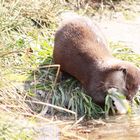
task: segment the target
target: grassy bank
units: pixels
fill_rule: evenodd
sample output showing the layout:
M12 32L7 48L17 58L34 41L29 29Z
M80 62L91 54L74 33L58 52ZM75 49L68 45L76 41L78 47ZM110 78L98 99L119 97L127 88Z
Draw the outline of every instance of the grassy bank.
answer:
M98 15L95 11L101 10L100 2L95 5L82 3L77 3L74 1L70 3L59 1L48 1L50 0L32 1L21 0L13 1L4 0L0 2L0 104L0 109L1 113L0 118L0 139L26 139L34 139L37 133L40 135L41 131L35 129L42 120L45 125L56 123L58 123L57 117L60 119L64 119L69 117L73 120L77 120L77 115L98 118L104 114L104 110L92 102L91 98L84 93L84 91L80 85L76 80L71 78L65 81L55 82L58 77L57 73L60 67L53 65L52 55L54 34L58 24L57 21L59 14L66 10L70 10L75 11L81 14L87 14L91 15L94 13ZM113 53L117 57L121 59L132 61L139 67L140 56L135 54L132 50L119 44L111 44ZM60 125L63 122L59 122Z

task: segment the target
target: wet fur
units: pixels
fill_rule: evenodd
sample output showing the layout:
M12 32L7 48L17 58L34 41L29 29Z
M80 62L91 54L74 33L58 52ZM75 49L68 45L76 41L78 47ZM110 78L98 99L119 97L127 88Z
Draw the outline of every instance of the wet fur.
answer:
M105 98L108 89L113 87L117 88L126 95L127 99L131 100L136 93L138 89L140 82L140 73L138 68L133 64L129 62L119 60L113 57L111 53L108 48L107 44L105 41L104 37L101 36L100 31L95 24L88 19L80 16L77 16L63 24L57 31L55 35L55 40L53 56L54 58L54 62L61 65L61 70L68 73L73 76L81 82L83 86L86 90L88 95L90 95L96 103L102 106L104 103Z

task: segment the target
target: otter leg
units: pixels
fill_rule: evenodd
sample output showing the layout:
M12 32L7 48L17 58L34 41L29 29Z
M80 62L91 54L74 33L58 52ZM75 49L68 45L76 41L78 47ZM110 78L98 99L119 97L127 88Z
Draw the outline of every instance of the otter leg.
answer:
M71 75L66 72L62 71L60 71L58 76L57 81L58 82L64 81L72 77Z
M95 103L104 109L105 105L105 101L106 93L104 92L96 92L96 93L92 95L93 102Z
M68 79L72 77L69 73L62 71L61 72L61 81L67 80Z

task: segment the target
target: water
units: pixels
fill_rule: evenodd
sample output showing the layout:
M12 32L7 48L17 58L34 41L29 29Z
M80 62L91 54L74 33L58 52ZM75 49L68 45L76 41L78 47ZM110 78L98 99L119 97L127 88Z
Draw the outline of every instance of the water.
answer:
M133 115L121 115L109 117L106 119L102 121L105 123L100 122L100 121L95 125L94 121L92 126L92 128L90 124L85 127L85 131L84 133L84 129L82 133L77 133L78 137L80 136L79 140L81 139L86 140L140 140L140 114L137 114ZM89 128L89 133L86 133L86 132ZM91 122L92 124L92 121Z
M82 123L75 125L72 127L73 121L63 121L59 124L44 124L43 121L41 127L37 127L36 130L37 134L38 132L40 133L36 140L140 140L140 111L137 111L137 113L128 115L117 115L108 117L105 119L83 121Z
M105 125L102 125L98 127L93 128L93 129L86 139L91 140L95 139L98 140L129 140L140 140L140 116L138 115L128 116L124 115L123 117L122 115L120 116L111 117L105 120L106 121Z

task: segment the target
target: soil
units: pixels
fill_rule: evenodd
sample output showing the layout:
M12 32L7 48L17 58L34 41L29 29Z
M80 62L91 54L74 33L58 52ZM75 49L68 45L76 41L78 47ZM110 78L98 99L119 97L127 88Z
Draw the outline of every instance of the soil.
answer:
M140 45L139 47L140 39L140 16L138 16L135 20L131 21L124 20L122 21L100 21L99 24L101 27L106 37L109 42L117 43L118 42L126 44L127 46L132 48L135 52L140 54Z
M140 54L140 48L139 44L140 40L140 1L136 0L132 2L126 1L128 2L123 1L118 4L120 5L115 5L116 10L112 11L109 11L103 10L101 15L98 15L93 18L97 21L103 32L108 41L108 42L117 43L123 43L127 46L132 48L136 53Z

